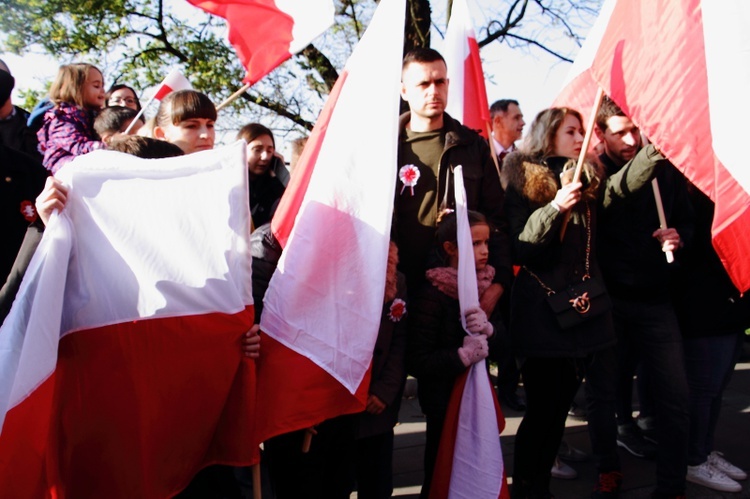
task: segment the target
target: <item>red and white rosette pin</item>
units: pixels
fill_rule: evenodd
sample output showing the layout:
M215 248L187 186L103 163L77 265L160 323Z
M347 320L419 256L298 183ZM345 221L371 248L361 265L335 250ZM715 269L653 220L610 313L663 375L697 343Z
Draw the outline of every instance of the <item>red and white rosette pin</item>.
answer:
M400 194L403 194L405 188L408 187L410 188L412 197L414 194L414 187L417 183L420 177L420 171L414 164L408 164L401 167L399 171L399 178L403 184Z
M389 319L394 322L399 322L403 318L406 313L406 304L404 300L397 298L391 303L390 310L388 316Z

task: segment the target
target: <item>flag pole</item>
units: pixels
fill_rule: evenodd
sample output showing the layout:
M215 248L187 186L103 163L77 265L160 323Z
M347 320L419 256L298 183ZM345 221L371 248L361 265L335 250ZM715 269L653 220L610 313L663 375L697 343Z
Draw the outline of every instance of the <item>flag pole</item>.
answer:
M255 463L251 468L253 488L253 498L258 499L262 499L261 474L260 463Z
M596 94L587 125L586 132L579 156L574 173L572 181L574 183L579 181L585 159L592 137L597 114L600 106L603 99L604 93L603 89L599 86ZM560 240L562 241L566 232L566 228L570 218L571 213L569 210L565 215L565 217L560 232Z
M129 134L130 131L133 127L136 122L143 114L146 108L152 103L154 99L156 94L154 94L146 104L141 107L137 114L132 120L128 126L123 133L125 135Z
M668 229L661 195L660 190L657 179L655 177L652 181L652 186L657 209L658 216L661 229ZM665 256L668 263L674 263L674 256L672 251L666 251Z
M217 112L235 100L249 89L251 85L249 84L245 84L241 88L231 95L216 107Z
M493 140L491 124L488 121L487 126L487 130L489 139L488 142L491 151L491 155L498 175L498 178L502 186L500 166L498 156L495 147L494 140Z

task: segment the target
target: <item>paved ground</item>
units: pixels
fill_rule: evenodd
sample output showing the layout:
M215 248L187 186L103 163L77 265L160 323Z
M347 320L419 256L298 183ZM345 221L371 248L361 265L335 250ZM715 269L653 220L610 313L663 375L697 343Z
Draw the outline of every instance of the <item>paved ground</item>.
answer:
M741 363L737 365L731 384L725 392L723 409L716 436L716 447L733 463L746 470L750 470L750 343L746 343L746 350ZM407 398L403 401L400 423L397 427L394 453L395 485L394 497L417 498L422 479L422 459L425 423L416 398ZM628 452L621 451L624 478L622 499L635 499L648 498L655 485L655 462L633 458ZM559 499L589 498L596 474L593 462L571 463L580 476L574 480L553 480L552 492ZM512 475L513 450L515 434L523 414L505 410L506 428L501 438L508 475ZM743 482L743 491L735 494L717 492L698 485L688 484L687 495L690 499L719 498L750 498L750 479ZM570 444L587 452L591 450L585 423L574 421L569 418L565 438Z

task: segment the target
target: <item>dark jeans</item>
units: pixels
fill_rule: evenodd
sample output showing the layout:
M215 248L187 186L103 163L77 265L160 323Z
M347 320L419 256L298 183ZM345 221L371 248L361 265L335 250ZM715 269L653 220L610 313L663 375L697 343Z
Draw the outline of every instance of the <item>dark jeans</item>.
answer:
M312 437L310 448L306 454L302 452L305 430L297 431L274 437L265 442L264 456L267 461L271 483L276 499L348 499L353 488L354 472L354 416L346 415L327 420L316 426L317 434Z
M736 334L684 339L685 358L688 382L690 390L690 430L688 464L694 466L704 463L713 450L714 434L721 408L723 392L729 381L740 353L743 339L743 333L739 330Z
M640 355L635 345L624 344L620 343L617 348L617 355L619 370L617 377L616 412L618 425L635 424L633 416L633 377L637 374L636 384L639 406L639 417L653 417L655 413L653 395L648 377L648 372L643 368Z
M643 367L651 382L655 404L656 429L658 433L657 460L657 492L665 494L684 494L687 468L687 453L689 425L689 400L682 341L675 313L671 303L666 302L656 303L628 300L613 296L615 327L618 337L618 348L636 349L642 360Z
M392 461L394 437L394 433L391 431L386 433L363 438L356 440L356 466L357 498L362 499L385 499L390 498L393 492L392 469Z
M615 412L617 371L617 356L616 347L611 347L591 355L586 359L585 368L586 383L584 387L587 405L587 416L588 428L593 454L597 464L598 472L620 471L620 462L617 450L617 426Z
M420 499L428 499L429 493L440 442L445 417L445 413L437 413L425 414L426 423L424 457L423 463L424 475L423 484L420 493Z
M566 358L527 358L521 368L527 401L527 408L515 438L513 485L513 497L544 497L549 488L550 471L558 451L564 430L568 411L581 381L583 375L582 360Z

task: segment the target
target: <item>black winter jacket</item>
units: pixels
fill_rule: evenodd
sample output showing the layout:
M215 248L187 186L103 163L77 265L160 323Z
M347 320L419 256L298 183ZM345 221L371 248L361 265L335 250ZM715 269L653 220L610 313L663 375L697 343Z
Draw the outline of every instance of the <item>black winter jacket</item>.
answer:
M453 170L455 166L462 165L468 208L484 214L495 229L491 235L489 263L496 269L495 282L499 283L508 291L512 278L512 269L510 259L507 230L507 222L503 213L503 193L488 145L482 137L445 113L444 117L445 145L441 156L437 184L438 210L444 199L448 207L455 207L455 200ZM399 196L406 196L397 187L393 219L392 238L398 244L400 261L399 270L406 275L410 293L416 292L424 282L424 271L438 263L436 258L431 260L431 252L435 243L435 228L422 226L416 221L405 222L399 219ZM410 113L406 113L400 117L400 129L402 137L410 120ZM416 191L428 182L417 182Z

